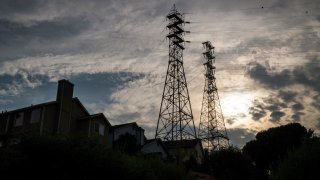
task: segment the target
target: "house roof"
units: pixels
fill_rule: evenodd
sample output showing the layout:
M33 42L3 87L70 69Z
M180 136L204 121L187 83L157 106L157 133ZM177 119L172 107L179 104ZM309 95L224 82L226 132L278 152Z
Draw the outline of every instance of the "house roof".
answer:
M163 142L168 149L172 149L185 148L191 148L195 147L199 142L201 146L201 140L199 139L191 139L189 140L185 140L169 141L163 141Z
M72 98L73 101L77 103L78 103L79 106L84 110L87 115L91 115L90 114L81 102L77 97Z
M5 112L3 112L4 114L9 113L13 113L21 111L25 111L25 110L37 108L53 104L57 104L60 102L56 101L50 101L48 102L43 103L39 104L33 105L30 106L17 109ZM73 102L76 102L84 111L87 115L90 115L86 108L83 105L77 97L72 98Z
M131 123L126 123L112 126L111 129L112 130L117 129L121 127L128 126L133 126L140 129L144 129L142 128L139 126L138 126L136 122L129 122Z
M115 125L114 124L113 128L116 128L129 125L137 126L138 127L137 123L135 122L129 122L131 123L127 123Z
M150 140L146 140L144 146L148 144L153 142L157 142L157 143L161 144L161 145L169 157L170 155L169 151L167 147L161 139L148 139Z
M2 112L5 114L9 113L8 114L17 112L21 111L25 111L25 110L37 108L53 104L57 104L59 102L55 101L52 101L48 102L39 104L33 105L26 107L21 108L9 111Z

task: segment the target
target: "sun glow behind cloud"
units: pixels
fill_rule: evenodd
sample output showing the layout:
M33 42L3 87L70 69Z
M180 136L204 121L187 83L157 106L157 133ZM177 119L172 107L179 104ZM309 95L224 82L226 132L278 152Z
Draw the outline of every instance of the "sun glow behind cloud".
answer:
M248 114L248 110L251 105L252 105L252 101L254 100L254 96L252 93L248 92L232 92L230 93L225 93L224 97L220 100L221 102L221 107L225 116L235 116L241 114L249 115Z

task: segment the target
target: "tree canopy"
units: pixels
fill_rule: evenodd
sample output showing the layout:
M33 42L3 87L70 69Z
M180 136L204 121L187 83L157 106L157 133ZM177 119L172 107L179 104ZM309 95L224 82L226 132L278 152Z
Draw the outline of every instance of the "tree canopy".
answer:
M277 180L289 179L304 180L312 180L319 176L320 164L320 139L318 138L311 138L313 139L308 139L303 143L301 147L288 153L288 157L284 159L284 161L280 163L278 168L276 172L275 171L274 179Z
M260 132L256 135L256 139L248 142L243 148L243 153L249 156L253 161L256 166L261 169L265 170L265 172L269 172L272 170L277 168L278 163L286 157L288 151L292 150L300 146L306 138L310 138L313 132L311 130L307 130L305 127L298 123L289 124L269 129L265 131Z

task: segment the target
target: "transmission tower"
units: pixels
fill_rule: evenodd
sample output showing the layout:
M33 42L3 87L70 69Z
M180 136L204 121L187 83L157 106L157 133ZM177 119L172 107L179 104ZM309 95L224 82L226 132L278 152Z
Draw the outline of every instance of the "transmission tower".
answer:
M183 64L183 59L184 41L183 35L187 32L184 29L184 25L189 22L184 21L184 15L177 11L174 5L169 14L166 16L169 21L167 27L169 30L169 34L166 36L169 40L169 61L168 66L162 98L161 104L156 131L155 138L160 138L166 141L172 141L188 139L195 139L197 135L196 134L193 117L187 85Z
M219 99L218 92L215 80L215 71L216 67L214 66L215 60L214 52L214 48L209 41L207 41L202 43L206 51L203 53L205 61L204 65L205 67L205 83L203 97L199 126L198 137L202 140L202 144L204 148L208 149L209 151L213 151L229 147L229 141L226 130L223 116L221 108Z

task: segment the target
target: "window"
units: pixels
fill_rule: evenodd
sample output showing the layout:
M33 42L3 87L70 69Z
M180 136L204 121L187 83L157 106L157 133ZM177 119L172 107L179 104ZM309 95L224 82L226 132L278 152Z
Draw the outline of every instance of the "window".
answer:
M104 135L105 128L104 125L101 124L99 128L99 135L105 136Z
M17 127L18 126L22 126L23 124L24 113L22 112L15 114L14 122L14 126Z
M102 123L95 122L94 125L94 131L100 135L104 136L104 132L105 128L104 125L100 124Z
M33 109L31 113L31 117L30 121L31 125L32 123L36 123L40 122L41 116L41 109L39 108L37 109Z

